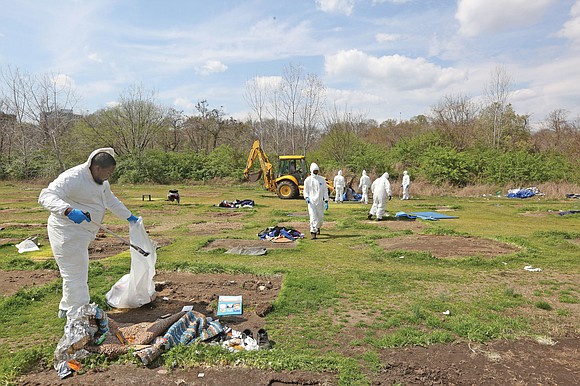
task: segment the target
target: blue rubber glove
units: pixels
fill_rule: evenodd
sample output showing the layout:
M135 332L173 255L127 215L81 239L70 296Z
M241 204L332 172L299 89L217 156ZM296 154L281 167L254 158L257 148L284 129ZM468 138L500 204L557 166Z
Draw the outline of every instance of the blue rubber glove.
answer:
M90 218L85 215L85 213L80 210L76 209L72 209L67 216L68 218L77 224L79 224L83 222L84 221L91 222Z
M325 206L325 210L328 210L329 204L328 206L328 201L325 201L324 208Z
M131 215L127 220L128 221L131 223L136 223L138 221L138 217L137 217L132 214Z
M307 204L311 204L309 203L311 202L309 197L305 197L307 198L305 199Z

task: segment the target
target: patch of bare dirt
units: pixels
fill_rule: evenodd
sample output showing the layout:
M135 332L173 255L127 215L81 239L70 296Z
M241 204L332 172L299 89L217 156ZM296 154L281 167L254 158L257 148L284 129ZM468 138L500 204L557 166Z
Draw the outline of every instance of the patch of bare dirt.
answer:
M203 222L189 225L188 224L188 228L196 235L211 235L221 231L225 231L238 230L242 229L244 224L241 222Z
M282 249L295 248L297 242L293 241L280 243L266 240L259 240L261 239L253 240L231 239L218 239L210 242L204 247L200 250L209 251L222 248L226 249L230 249L239 247L244 248L255 248L278 249Z
M421 221L409 221L405 220L395 221L384 221L368 220L370 221L365 221L366 223L388 228L394 231L406 230L410 230L414 232L416 231L420 231L428 226Z
M219 212L206 212L205 215L206 216L213 218L224 218L228 219L233 218L238 218L243 217L247 214L242 211L245 209L234 209L224 208L223 211Z
M54 281L60 277L59 272L52 270L37 270L33 271L27 270L2 271L0 273L0 296L10 296L15 294L21 289L44 285Z
M483 256L490 257L517 252L520 249L515 246L497 241L475 237L448 236L442 235L412 235L378 240L378 245L387 250L399 250L426 251L437 257Z

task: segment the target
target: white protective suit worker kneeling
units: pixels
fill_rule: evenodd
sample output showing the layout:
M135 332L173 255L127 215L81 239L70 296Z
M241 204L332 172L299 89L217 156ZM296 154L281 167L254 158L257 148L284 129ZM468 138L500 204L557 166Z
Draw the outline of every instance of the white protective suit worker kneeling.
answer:
M362 175L359 182L359 189L361 192L362 196L360 202L363 202L364 204L368 204L368 191L371 186L371 180L369 176L367 174L366 170L362 170Z
M319 171L319 167L316 163L312 163L310 167L311 175L306 178L304 182L304 188L303 195L308 205L308 209L310 221L310 231L312 239L316 239L317 234L319 234L324 221L324 210L328 208L328 187L325 178L318 175Z
M43 207L51 212L47 227L50 244L63 281L62 290L62 298L60 302L58 316L74 319L82 307L90 302L88 282L89 254L88 249L89 243L94 239L100 227L91 222L101 223L107 209L120 218L133 222L139 221L112 192L108 180L116 168L114 149L110 148L101 148L92 152L86 162L63 172L40 193L39 202Z
M388 179L389 175L386 171L382 176L374 181L371 187L371 190L373 194L373 202L372 206L368 215L368 219L371 220L372 216L376 216L377 221L381 221L384 214L385 214L386 202L392 198L390 183Z
M402 200L409 200L409 195L410 177L407 172L406 169L403 173L402 184L402 188L403 192L402 193Z
M346 185L345 179L343 175L342 174L342 170L339 170L337 175L334 178L334 186L336 194L335 197L335 202L343 202L343 198Z

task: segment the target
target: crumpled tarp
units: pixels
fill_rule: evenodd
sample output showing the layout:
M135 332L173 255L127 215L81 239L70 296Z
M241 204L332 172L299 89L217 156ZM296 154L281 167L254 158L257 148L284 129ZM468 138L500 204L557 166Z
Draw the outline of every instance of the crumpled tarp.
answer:
M411 214L416 216L424 220L434 221L438 221L440 219L452 219L459 218L456 216L452 216L435 212L413 212Z
M525 188L509 189L507 194L506 197L511 198L520 198L520 199L532 197L541 193L537 187L528 187L530 188Z
M256 256L261 255L265 255L267 252L267 248L261 247L235 247L226 251L225 253L230 254L251 255Z

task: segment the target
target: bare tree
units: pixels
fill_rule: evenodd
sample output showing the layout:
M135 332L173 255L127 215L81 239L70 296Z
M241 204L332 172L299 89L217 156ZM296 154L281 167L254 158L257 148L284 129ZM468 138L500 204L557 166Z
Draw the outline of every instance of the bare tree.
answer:
M300 130L303 154L305 155L308 148L317 131L318 125L321 118L325 95L325 88L321 80L315 75L309 74L306 78L303 90L303 102L300 114L301 127Z
M466 148L477 140L476 124L480 108L472 99L464 95L445 95L436 107L432 107L432 123L456 149L461 150Z
M284 68L282 78L281 95L282 113L287 129L287 134L291 141L291 151L294 155L296 152L296 126L298 121L298 117L303 95L302 90L303 74L303 70L302 66L290 64Z
M498 65L491 71L490 78L484 89L485 96L488 107L491 112L493 125L492 128L492 147L499 147L502 137L502 117L506 109L513 84L513 81L506 71L504 66Z
M245 83L244 99L256 116L258 126L256 130L256 134L261 143L264 144L264 128L265 108L268 96L268 85L257 77L255 77Z

